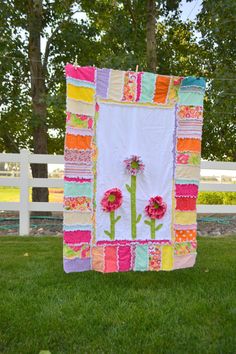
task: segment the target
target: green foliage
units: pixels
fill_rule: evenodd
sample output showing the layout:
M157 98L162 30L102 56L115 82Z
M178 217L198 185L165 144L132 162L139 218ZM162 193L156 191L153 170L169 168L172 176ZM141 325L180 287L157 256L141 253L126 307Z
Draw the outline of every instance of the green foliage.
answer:
M146 0L96 0L92 2L88 0L75 1L71 0L52 1L43 0L43 22L42 41L46 49L42 57L45 70L45 83L47 90L47 107L48 149L49 153L62 153L65 121L65 86L64 67L67 62L72 62L77 54L79 65L95 65L101 67L111 67L125 70L130 69L134 70L138 63L140 70L146 70ZM156 36L158 73L186 76L190 75L203 76L208 78L205 105L202 156L207 159L232 161L236 160L236 107L235 102L236 92L235 88L236 76L235 63L236 53L235 22L236 2L231 0L222 1L204 0L196 23L191 21L182 22L180 16L180 0L156 1L157 13L157 29ZM5 24L0 29L0 62L1 66L0 77L2 84L0 88L1 102L0 131L0 149L9 152L16 152L23 147L33 149L32 126L33 122L31 110L29 65L28 58L27 0L3 0L1 4L0 22Z
M198 198L197 201L198 204L205 204L212 205L217 204L232 205L236 205L236 192L207 192L203 191L205 192L199 192Z
M203 131L203 157L212 160L219 160L236 161L236 103L235 105L236 91L235 87L236 79L236 71L235 67L236 51L236 38L233 34L235 33L235 24L236 2L229 0L224 1L204 0L202 4L202 10L198 17L197 27L202 36L199 42L200 50L200 58L199 65L202 69L202 75L208 78L207 92L205 102L205 115Z
M45 83L47 90L47 105L48 153L63 153L65 124L65 86L64 67L66 63L74 60L75 55L79 55L79 65L93 65L97 53L96 48L97 43L96 38L98 34L94 28L85 21L81 20L75 15L82 11L80 7L74 0L50 1L43 1L43 25L42 40L46 48L42 60L44 67ZM17 152L23 147L32 150L33 146L32 129L35 120L32 116L30 93L30 82L28 52L28 10L27 1L13 0L3 0L1 4L0 21L6 25L0 27L0 62L1 66L0 77L2 84L0 88L1 101L0 130L0 151Z

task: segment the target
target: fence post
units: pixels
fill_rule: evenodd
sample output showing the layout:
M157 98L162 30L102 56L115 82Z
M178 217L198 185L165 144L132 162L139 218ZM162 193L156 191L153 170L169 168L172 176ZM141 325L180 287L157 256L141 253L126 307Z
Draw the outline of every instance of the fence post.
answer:
M29 227L30 223L29 216L29 160L29 154L28 150L24 149L23 149L21 150L20 151L20 199L19 220L19 233L21 236L24 235L29 235Z

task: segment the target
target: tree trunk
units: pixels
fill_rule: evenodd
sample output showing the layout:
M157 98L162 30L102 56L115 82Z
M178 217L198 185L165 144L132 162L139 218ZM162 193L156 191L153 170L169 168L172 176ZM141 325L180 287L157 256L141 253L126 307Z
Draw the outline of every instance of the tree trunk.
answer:
M42 29L42 0L28 0L28 20L29 42L28 50L30 67L31 79L32 116L33 136L33 145L35 154L47 154L47 128L46 121L47 115L46 94L46 90L43 66L41 58L41 47L40 40ZM35 188L34 186L32 194L32 201L43 202L48 202L49 198L48 192L48 188ZM48 169L46 164L31 164L32 174L34 178L48 178Z
M156 57L156 38L155 34L156 30L156 7L155 0L147 0L147 19L146 30L146 34L147 54L146 52L147 58L147 70L156 73L157 62Z

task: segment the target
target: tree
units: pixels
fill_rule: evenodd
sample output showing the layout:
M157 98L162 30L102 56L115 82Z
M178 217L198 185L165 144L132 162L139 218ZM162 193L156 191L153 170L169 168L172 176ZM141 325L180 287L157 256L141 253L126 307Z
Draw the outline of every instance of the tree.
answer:
M147 0L147 14L146 35L147 55L147 69L153 72L156 72L157 63L156 56L157 58L156 45L156 5L155 0Z
M221 160L236 161L236 91L235 87L236 79L236 38L233 34L235 33L235 28L236 2L230 0L222 1L204 0L202 4L202 10L198 17L197 29L201 32L202 37L199 42L200 48L200 57L199 66L202 67L202 75L208 79L207 92L206 91L203 137L203 157L208 159L217 160Z
M36 154L47 154L48 150L47 137L47 127L46 120L47 116L46 89L45 78L47 67L48 53L49 49L45 52L44 65L42 61L41 54L41 35L43 28L43 7L42 0L28 0L28 6L26 16L29 36L28 45L28 54L30 71L31 83L32 114L33 127L32 125L34 152ZM31 166L33 178L34 177L48 178L48 171L47 164L32 164ZM48 192L48 188L33 188L32 199L34 201L48 201L49 196Z
M70 61L80 51L82 46L86 59L81 61L81 65L89 63L87 59L90 46L94 39L95 33L91 27L87 28L87 23L74 17L81 11L77 3L71 0L56 1L44 0L4 0L0 17L1 23L6 22L6 26L2 26L0 36L2 40L0 44L2 68L1 75L2 82L1 97L1 116L0 147L7 152L19 152L20 148L25 147L36 153L44 154L63 151L65 91L64 66L66 61ZM33 177L48 177L47 164L31 164ZM32 201L48 201L48 188L33 188ZM41 45L42 39L45 43L45 49L43 57ZM93 57L90 53L90 61Z
M0 30L0 53L1 65L0 78L3 84L0 88L1 102L0 133L0 149L9 152L18 152L20 148L25 147L35 152L62 153L65 121L65 88L64 65L74 59L77 53L79 65L93 65L125 70L129 69L134 70L138 63L140 70L183 76L194 75L208 78L205 106L205 121L203 139L203 158L235 160L235 87L235 40L233 36L235 20L235 3L229 0L223 2L204 0L202 10L196 23L190 21L182 22L180 18L180 0L94 0L91 7L91 0L73 0L2 0L1 9L0 17L1 23L7 23ZM34 175L47 174L45 168L39 168ZM81 13L85 13L86 17L82 20ZM41 50L39 38L43 44Z

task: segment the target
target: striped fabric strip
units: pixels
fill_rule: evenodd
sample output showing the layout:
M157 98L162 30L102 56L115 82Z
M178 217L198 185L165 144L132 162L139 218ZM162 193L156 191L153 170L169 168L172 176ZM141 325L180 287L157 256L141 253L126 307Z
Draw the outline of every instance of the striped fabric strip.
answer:
M92 182L92 179L90 178L84 178L74 177L70 177L64 176L64 181L67 182L76 182L83 183Z
M140 100L141 90L142 77L143 73L141 72L139 72L137 78L137 93L136 100L134 101L138 102Z
M187 230L191 229L192 230L196 230L197 228L197 224L184 225L178 224L174 224L174 229L177 230Z
M67 163L65 167L65 176L67 177L71 177L88 178L92 178L93 176L92 169L92 165L87 165L83 164L77 165L69 164Z
M194 119L195 118L191 119L179 119L177 123L178 123L178 126L187 126L192 127L190 126L198 127L202 127L203 125L203 121L199 119Z

